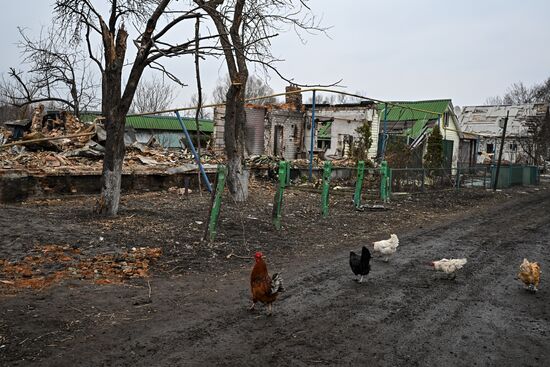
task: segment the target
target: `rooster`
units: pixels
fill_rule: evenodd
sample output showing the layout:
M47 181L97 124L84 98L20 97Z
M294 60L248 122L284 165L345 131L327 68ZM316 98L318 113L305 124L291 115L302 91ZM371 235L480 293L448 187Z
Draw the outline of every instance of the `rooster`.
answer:
M538 290L540 279L540 273L541 273L539 264L536 262L530 262L524 258L519 270L521 271L518 274L518 278L524 283L528 290L535 292Z
M261 302L267 305L268 309L268 316L272 315L272 304L276 299L280 292L284 292L283 281L281 276L276 272L271 278L268 273L267 266L264 260L263 254L260 252L256 252L255 257L255 264L251 273L251 279L252 305L249 310L254 310L257 301Z
M353 272L356 276L360 275L359 283L363 282L362 281L364 276L368 275L370 271L370 264L371 254L367 247L363 246L361 256L360 256L352 251L350 251L350 266Z
M445 259L445 258L438 261L432 261L431 264L434 268L436 270L444 272L447 276L452 275L453 280L456 276L456 271L462 268L467 262L467 258L457 259Z
M389 256L396 252L396 250L399 244L399 240L396 234L391 234L390 239L373 242L375 252L379 252L380 254L385 255L385 257L384 261L388 263Z

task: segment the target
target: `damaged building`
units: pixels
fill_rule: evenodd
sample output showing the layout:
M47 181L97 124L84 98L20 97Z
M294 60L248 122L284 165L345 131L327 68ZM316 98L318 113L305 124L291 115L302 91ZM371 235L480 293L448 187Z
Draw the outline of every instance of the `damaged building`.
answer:
M478 150L477 163L492 163L499 156L495 153L499 152L504 120L509 113L502 159L506 163L534 164L541 158L548 158L548 152L541 151L537 143L537 134L540 134L542 127L550 125L549 103L528 103L530 104L512 105L468 106L463 107L459 117L459 122L462 130L467 133L478 135Z
M333 105L325 104L317 104L315 107L315 117L316 125L314 151L318 152L324 157L328 159L337 159L349 156L351 148L358 136L357 129L364 124L369 124L371 131L371 137L372 141L368 154L369 159L375 160L377 153L379 118L376 105L373 101L365 101L360 103L338 104ZM306 105L306 137L305 141L306 147L309 147L311 142L311 127L312 105Z
M405 143L418 152L414 164L418 166L422 166L423 155L426 149L427 140L435 125L439 125L443 140L444 165L448 168L456 168L458 164L460 142L463 134L460 129L451 99L442 99L440 100L406 101L395 101L378 104L380 119L379 131L383 133L385 129L389 136L389 144L393 139L400 138L405 139ZM382 138L378 144L378 152L382 151Z
M284 104L255 105L251 104L246 105L246 146L248 155L265 155L281 157L287 160L307 158L311 148L312 110L313 106L309 104L302 104L302 93L288 94ZM315 155L322 159L340 159L349 157L351 144L358 138L357 128L368 122L371 128L372 143L368 156L373 160L376 156L376 150L378 138L378 115L376 106L373 102L369 101L364 103L331 105L327 104L319 104L315 106L315 125L313 151ZM224 150L224 123L225 107L218 107L214 111L213 148L218 151ZM293 87L287 87L287 92L291 91Z

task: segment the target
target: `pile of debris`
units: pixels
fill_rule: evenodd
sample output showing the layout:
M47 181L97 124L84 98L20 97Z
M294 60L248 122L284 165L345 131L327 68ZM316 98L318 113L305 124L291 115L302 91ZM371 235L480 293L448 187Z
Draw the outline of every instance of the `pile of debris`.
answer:
M265 155L256 155L248 157L247 164L250 168L273 169L277 169L280 161L284 161L284 159L280 157L269 156ZM357 161L351 158L340 158L342 159L332 160L333 167L357 167ZM295 160L288 161L291 169L304 169L309 167L309 159L297 159ZM324 163L325 162L315 155L313 161L313 167L317 167L322 168Z
M3 124L8 128L0 128L0 171L20 171L35 175L43 173L52 174L100 174L102 170L102 161L105 151L106 133L100 118L91 123L81 122L70 113L65 111L57 111L45 113L43 105L39 105L34 111L32 119L12 121ZM186 171L197 169L193 156L188 150L174 151L167 151L151 140L148 144L142 144L136 141L134 133L125 135L126 154L123 166L123 173L165 173L169 169L184 166ZM222 159L213 155L203 154L200 161L213 164L221 163Z
M161 257L161 248L136 247L130 250L93 256L84 254L80 249L65 245L56 245L52 244L34 247L31 254L19 261L11 262L0 258L0 289L9 292L27 288L40 289L47 287L66 279L77 279L90 281L99 284L105 284L122 283L131 278L140 278L147 277L151 263Z

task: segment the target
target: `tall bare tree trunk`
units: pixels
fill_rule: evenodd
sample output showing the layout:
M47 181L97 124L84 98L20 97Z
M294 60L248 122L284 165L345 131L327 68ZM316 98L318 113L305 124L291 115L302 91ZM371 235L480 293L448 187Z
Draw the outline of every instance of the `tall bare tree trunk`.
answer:
M124 135L125 125L125 116L128 109L122 101L122 73L123 59L119 58L113 58L104 71L102 77L103 90L102 105L102 114L105 118L106 140L102 174L101 181L101 196L95 210L99 214L107 216L115 216L119 208L123 161L125 153ZM125 43L119 48L125 51Z
M226 97L225 127L224 132L225 148L227 157L228 173L228 187L233 198L238 202L242 202L246 200L248 196L248 184L249 172L244 165L245 139L245 120L246 122L244 103L244 94L246 82L246 77L245 82L241 84L237 84L233 83L228 90Z
M116 116L116 114L111 114L105 121L105 125L107 136L101 181L101 197L97 211L101 214L109 216L113 216L117 214L119 205L122 173L122 169L125 151L124 138L124 123L125 117Z

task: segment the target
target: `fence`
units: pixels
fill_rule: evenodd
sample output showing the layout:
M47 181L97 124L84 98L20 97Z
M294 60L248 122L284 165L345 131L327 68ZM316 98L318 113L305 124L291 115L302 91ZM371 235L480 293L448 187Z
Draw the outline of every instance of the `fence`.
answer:
M355 179L355 191L341 187L344 191L336 190L336 186L331 186L331 179L341 176L333 171L332 162L326 161L323 166L321 188L312 188L320 194L320 210L324 218L329 215L329 196L338 194L347 195L352 193L355 210L362 210L369 205L361 205L362 199L372 199L387 202L392 193L406 192L411 193L464 188L478 188L487 189L493 186L496 169L494 165L447 169L409 168L388 168L386 161L382 162L379 168L365 168L365 162L360 161L351 178ZM526 166L510 165L500 167L498 187L509 187L513 185L530 185L539 183L539 172L536 166ZM275 228L279 230L282 226L284 194L285 190L292 186L290 165L285 161L280 161L278 169L278 184L274 198L272 218ZM216 190L213 194L205 239L215 240L216 230L226 172L226 167L219 165L216 183ZM299 168L297 174L302 177Z
M471 166L463 168L459 167L450 169L446 168L438 169L416 168L410 168L390 169L390 185L392 193L406 192L409 193L415 193L439 190L467 188L474 188L489 189L493 187L496 174L496 166L492 165L480 165L478 166ZM500 167L499 178L497 184L497 188L506 188L517 185L533 185L539 183L539 173L536 166L506 165Z
M395 169L390 169L390 185L392 193L405 192L413 193L416 192L425 192L429 190L440 190L454 187L456 178L451 169L442 168L440 169L414 168L399 168Z
M481 165L477 166L471 166L463 168L457 168L457 172L458 176L457 183L458 183L457 188L474 188L489 189L493 187L493 166L489 165Z
M500 167L499 176L497 184L497 188L507 188L511 186L518 185L531 185L538 184L540 179L538 167L534 166L509 165ZM496 169L497 168L493 167L493 176L494 178Z

